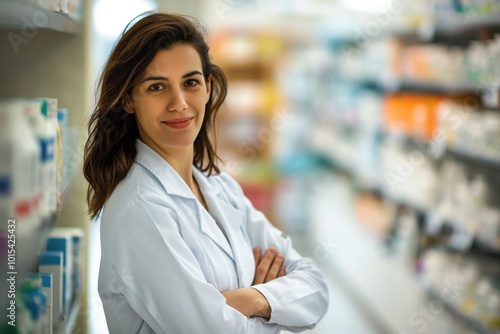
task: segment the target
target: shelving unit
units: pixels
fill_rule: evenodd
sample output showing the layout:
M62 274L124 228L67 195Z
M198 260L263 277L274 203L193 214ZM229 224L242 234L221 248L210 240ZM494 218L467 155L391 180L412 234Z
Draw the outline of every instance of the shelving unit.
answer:
M434 214L433 209L426 208L404 200L389 193L380 187L380 182L374 182L368 186L365 184L361 185L361 189L365 191L370 191L379 195L386 201L399 206L404 206L412 209L421 215L427 217L433 216ZM356 174L352 166L349 166L347 163L343 162L331 153L323 152L313 148L313 150L319 159L325 161L328 165L332 166L334 170L339 171L344 175L348 175L355 186L361 177ZM471 245L480 252L492 256L496 256L500 258L500 247L498 249L484 241L474 236ZM438 227L434 227L435 233L439 233L442 227L446 227L452 231L456 228L454 223L443 220L437 223ZM500 172L500 165L495 161L486 160L488 165L497 168ZM478 160L469 156L465 156L469 159L474 159L473 162L478 164ZM408 136L405 140L412 140ZM429 218L424 218L427 222Z
M351 283L351 288L373 314L385 324L387 332L402 333L416 333L420 331L408 324L410 317L436 297L426 291L416 274L386 254L391 250L383 246L387 240L370 233L368 228L364 229L352 214L341 214L342 207L333 209L325 208L328 213L319 214L315 236L334 235L337 241L347 240L357 244L353 248L345 242L341 251L335 251L329 263ZM454 98L465 96L481 97L484 109L499 110L497 93L494 99L485 100L484 95L500 90L495 83L482 84L471 82L424 82L393 78L383 72L377 77L372 67L367 66L368 76L358 77L364 73L350 64L351 68L336 67L334 88L348 95L350 87L357 92L356 98L362 98L361 90L378 93L404 96L416 92L420 96L428 95ZM340 177L348 181L354 192L371 193L387 204L398 213L415 212L420 236L424 235L435 208L418 205L383 189L384 176L368 185L362 183L357 170L364 170L353 164L356 155L346 155L345 149L334 152L341 144L334 145L336 139L345 141L354 152L357 141L348 136L338 135L329 140L325 139L316 147L309 148L318 155L319 159L340 172ZM468 233L458 224L446 221L440 221L432 236L426 235L430 243L440 241L443 250L467 256L485 258L497 261L500 257L500 248L481 239L478 234ZM436 27L431 37L422 39L418 34L407 33L400 36L381 34L373 38L394 37L411 44L445 42L457 46L468 46L471 38L479 38L474 33L479 29L487 31L488 37L500 27L500 13L485 18ZM445 158L463 162L480 170L491 170L500 171L500 160L455 147L449 147L443 142L438 154L430 156L429 152L423 153L437 165ZM370 117L354 109L360 104L347 102L343 95L337 104L328 108L340 108L327 118L331 131L337 133L349 132L362 139L368 132L363 130L363 124L345 124L340 111L345 111L347 119L361 120ZM457 319L457 323L464 324L471 333L497 333L476 320L466 316L450 305L445 305L451 319ZM412 148L423 150L422 146L431 143L429 139L415 138L405 133L390 134L385 129L379 132L384 140L389 136L397 138L396 143L411 152ZM411 291L404 299L393 296L395 291ZM355 54L355 62L367 61L366 56ZM336 43L334 49L340 57L346 57ZM392 231L383 237L396 241ZM386 65L384 61L374 56L374 62ZM416 133L414 127L400 126ZM393 222L390 228L397 229L398 225ZM321 216L334 217L333 222ZM391 154L396 155L397 149L392 148ZM392 73L404 73L395 69ZM412 288L396 288L404 285ZM369 165L376 170L378 165ZM377 136L373 130L369 135ZM366 163L366 153L362 160ZM443 328L435 332L445 332ZM397 193L407 194L404 190ZM365 146L359 145L360 151ZM332 188L339 188L337 183ZM352 205L344 202L344 206Z
M229 163L222 169L233 175L240 184L245 194L252 202L254 206L265 214L273 224L279 225L275 217L271 204L273 202L276 185L271 156L273 141L272 136L265 137L269 132L273 131L271 123L279 101L279 92L275 89L276 81L273 71L275 65L283 47L283 41L276 36L270 35L250 29L236 32L226 28L216 32L211 52L215 63L222 68L228 80L228 98L225 104L225 109L221 112L220 125L221 131L218 137L218 151L223 161Z
M495 13L491 14L485 15L472 18L463 18L457 17L457 19L452 21L438 21L438 22L435 28L435 35L440 36L455 36L464 33L477 31L478 29L491 28L496 28L500 30L500 13Z
M495 159L495 158L477 154L467 150L452 147L448 147L447 150L448 153L462 160L466 161L470 163L479 165L500 171L500 159Z
M458 321L463 322L466 326L474 331L479 334L497 334L500 332L488 328L476 320L466 315L462 312L452 305L448 303L443 303L444 307L445 307L446 311L453 315ZM435 298L439 299L440 298L439 294L432 290L429 290L428 293L431 298Z
M368 79L348 78L344 80L346 82L363 86L372 87L384 92L392 93L401 92L408 92L431 93L450 95L464 93L470 93L481 94L483 91L491 89L491 85L483 85L472 83L462 82L464 83L447 83L427 82L423 82L408 80L392 80L389 82L383 82L376 79Z
M338 198L339 184L336 183L335 190L330 190L332 194L325 193L322 197L327 198L336 198L336 202L317 201L311 210L316 218L312 220L315 224L312 235L318 238L335 234L335 238L341 245L342 249L334 252L331 260L327 262L334 270L338 271L350 282L349 293L358 298L373 316L380 320L389 332L397 332L418 333L417 327L409 327L409 323L401 320L406 318L421 307L428 305L432 299L441 299L439 295L423 288L422 282L411 272L411 268L405 266L396 259L388 256L382 241L377 239L374 235L364 230L356 220L349 205ZM464 314L455 307L447 303L443 303L447 312L457 320L475 333L482 334L498 334L499 332L486 327L478 321ZM485 255L495 259L500 258L500 249L496 249L474 237L472 248L468 252ZM386 200L390 201L397 205L407 206L426 215L431 213L406 202L385 195L380 191ZM405 303L398 303L395 291L405 291ZM447 222L442 224L443 228L453 229L454 225ZM342 170L342 174L354 177L349 170ZM324 218L335 216L335 222L328 221ZM356 240L352 245L343 241ZM457 251L449 246L448 251ZM368 281L362 277L371 277ZM327 187L327 182L320 187Z
M398 81L393 87L386 87L387 91L394 92L405 91L416 92L433 93L449 95L451 94L468 93L480 93L483 88L481 85L470 83L444 83L426 82L422 82L406 80Z
M90 108L92 89L90 46L90 20L92 1L82 1L83 19L80 23L64 14L49 11L23 0L0 0L0 31L4 37L0 41L0 75L4 84L0 92L0 98L21 97L49 97L58 99L58 106L68 108L69 112L69 125L78 129L80 133L80 142L84 140L84 126L86 115ZM26 271L34 271L37 266L39 251L45 247L48 232L55 226L82 227L86 239L88 220L85 210L85 187L79 167L74 169L76 174L63 191L57 210L47 219L39 224L35 231L28 233L21 238L17 238L17 246L18 283ZM71 333L75 325L84 333L87 328L86 319L78 319L79 308L86 303L86 278L84 277L81 294L74 302L69 316L59 327L59 333ZM15 49L7 36L16 36L24 40ZM81 157L80 143L74 148L75 157ZM2 292L5 285L2 281L0 287ZM82 253L87 254L86 244ZM2 308L4 304L4 299L0 299ZM84 273L86 264L84 257Z
M81 24L75 21L68 16L62 13L58 13L46 10L44 8L28 3L23 3L23 1L9 0L2 0L0 3L0 29L20 29L24 27L28 24L35 26L40 29L49 29L71 34L75 34L81 31ZM38 17L39 20L43 19L47 19L47 21L41 21L39 26L37 21L33 19Z

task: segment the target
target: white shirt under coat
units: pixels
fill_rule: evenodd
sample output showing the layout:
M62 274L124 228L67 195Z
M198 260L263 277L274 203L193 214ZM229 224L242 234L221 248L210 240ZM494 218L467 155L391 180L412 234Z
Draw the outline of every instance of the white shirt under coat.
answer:
M240 186L227 174L209 177L193 166L193 173L211 213L206 211L183 180L163 158L141 141L137 140L137 157L126 178L118 185L105 205L101 216L101 258L98 287L103 304L108 327L111 333L136 333L201 334L280 333L281 329L296 332L313 328L326 313L328 305L328 293L325 280L311 259L303 258L293 249L291 239L272 225L261 212L257 211L244 195ZM269 320L257 317L248 318L227 304L221 292L252 286L255 273L255 264L252 249L259 246L264 251L273 246L285 255L286 276L255 286L267 299L273 311Z

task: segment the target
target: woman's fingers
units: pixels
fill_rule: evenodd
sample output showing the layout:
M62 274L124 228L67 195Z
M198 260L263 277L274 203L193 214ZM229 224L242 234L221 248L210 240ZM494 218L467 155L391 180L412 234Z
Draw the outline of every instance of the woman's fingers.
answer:
M284 266L282 266L278 273L278 276L276 277L282 277L286 275L286 270Z
M259 284L263 283L266 278L271 267L277 252L276 248L272 247L270 247L266 252L263 257L261 261L258 264L256 268L256 272L254 280L254 284Z
M284 260L284 256L280 253L275 256L272 265L271 265L264 281L266 283L278 277L278 274L282 266Z
M259 247L255 247L253 250L254 257L255 263L256 268L259 263L262 251L261 250Z
M285 258L283 254L279 253L276 248L270 247L265 253L261 260L260 258L263 251L257 247L253 249L253 250L256 267L255 275L253 284L257 284L266 283L276 278L281 277L286 275L285 267L283 265Z

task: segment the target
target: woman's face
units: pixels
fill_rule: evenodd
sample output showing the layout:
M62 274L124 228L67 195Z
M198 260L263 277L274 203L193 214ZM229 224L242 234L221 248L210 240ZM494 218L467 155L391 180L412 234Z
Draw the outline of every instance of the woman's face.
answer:
M185 44L179 44L167 50L159 51L143 73L139 77L139 81L133 89L131 102L132 106L128 111L135 114L137 119L140 139L161 155L171 155L178 151L193 150L193 144L201 127L205 112L205 106L209 99L210 91L210 84L205 82L201 60L198 53L192 46Z

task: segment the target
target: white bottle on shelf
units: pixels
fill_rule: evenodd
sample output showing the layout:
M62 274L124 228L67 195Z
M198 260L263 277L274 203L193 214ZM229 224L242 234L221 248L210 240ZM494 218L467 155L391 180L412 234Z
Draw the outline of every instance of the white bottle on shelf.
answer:
M7 100L5 101L0 101L0 154L1 158L0 169L0 177L2 185L0 192L0 204L2 219L16 219L16 231L18 235L26 233L29 234L33 233L38 226L39 222L33 206L33 199L36 192L36 181L35 181L37 161L39 150L34 136L30 129L27 119L23 112L22 100Z
M48 107L42 109L42 114L49 123L50 131L55 139L54 144L52 148L53 156L54 157L51 161L51 177L46 188L49 195L50 201L50 209L52 212L56 212L59 200L58 183L59 181L58 176L59 170L58 163L60 143L60 138L58 135L57 106L57 99L47 98L40 98L39 100L46 101L46 106Z
M29 100L25 102L25 112L27 112L29 118L40 148L39 163L39 182L41 189L41 194L39 202L39 213L42 220L48 218L52 212L51 203L52 199L48 190L50 181L53 176L52 172L55 162L54 148L55 144L55 132L52 130L51 125L48 121L42 114L42 110L47 108L47 102L42 100Z

